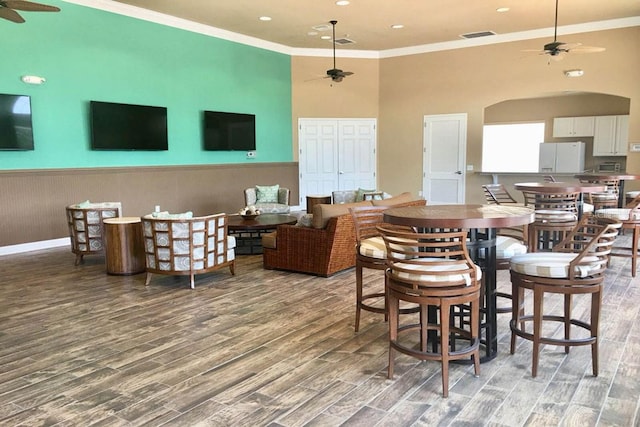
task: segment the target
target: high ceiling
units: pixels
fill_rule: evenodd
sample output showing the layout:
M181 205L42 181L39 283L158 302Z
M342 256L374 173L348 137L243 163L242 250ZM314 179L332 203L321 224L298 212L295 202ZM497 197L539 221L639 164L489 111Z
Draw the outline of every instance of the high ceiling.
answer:
M552 41L556 0L351 0L348 6L337 6L335 0L93 0L71 1L86 4L105 2L137 7L121 9L145 13L135 8L141 8L296 49L330 49L330 41L320 39L321 35L332 35L328 21L337 20L336 37L353 40L354 44L342 45L338 49L378 51L461 40L461 34L485 31L492 31L500 35L527 32L528 36L522 38L549 37ZM558 23L561 29L558 34L584 31L587 23L597 29L629 25L625 18L635 17L633 25L637 25L640 18L640 0L559 0ZM495 11L501 7L508 7L509 11L502 13ZM403 24L403 29L391 29L394 24ZM260 21L260 16L269 16L271 21ZM324 25L326 30L313 29Z

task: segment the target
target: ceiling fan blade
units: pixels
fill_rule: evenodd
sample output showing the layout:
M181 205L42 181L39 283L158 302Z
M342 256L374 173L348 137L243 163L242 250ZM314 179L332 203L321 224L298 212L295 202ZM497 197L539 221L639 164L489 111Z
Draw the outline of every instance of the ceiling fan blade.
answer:
M15 23L24 23L25 21L18 13L11 9L10 9L3 7L1 8L0 9L0 18L2 18L11 21Z
M61 10L58 7L46 5L28 1L20 0L7 0L3 2L7 8L24 11L33 11L56 12Z
M593 53L602 52L606 50L607 49L602 47L584 46L579 46L579 47L568 49L569 52L574 53Z
M346 77L347 76L353 75L355 73L348 71L344 71L343 73L342 71L342 76Z

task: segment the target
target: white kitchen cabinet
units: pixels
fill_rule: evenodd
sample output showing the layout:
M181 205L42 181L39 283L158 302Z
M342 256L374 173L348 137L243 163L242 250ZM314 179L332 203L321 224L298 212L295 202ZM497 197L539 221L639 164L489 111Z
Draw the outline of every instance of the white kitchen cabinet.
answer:
M628 134L628 129L629 115L613 115L611 116L596 116L595 120L593 152L593 156L627 156Z
M586 116L582 117L566 117L554 118L553 125L553 137L585 137L594 136L594 126L595 118L592 116Z
M553 143L544 143L540 144L539 161L539 173L579 173L584 171L585 151L585 142L577 141L579 142Z

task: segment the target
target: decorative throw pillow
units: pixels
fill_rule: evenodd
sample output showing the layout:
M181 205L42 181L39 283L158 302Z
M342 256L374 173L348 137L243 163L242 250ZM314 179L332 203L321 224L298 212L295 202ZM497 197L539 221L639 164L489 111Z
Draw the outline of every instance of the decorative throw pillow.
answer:
M297 221L296 226L305 227L310 227L312 226L313 214L305 214L301 216L300 216Z
M356 202L365 200L364 199L364 195L365 193L369 193L376 192L376 189L370 190L359 188L358 189L356 195Z
M81 202L77 204L77 207L80 208L89 208L91 206L91 202L88 200Z
M257 203L278 203L278 195L279 185L268 186L264 186L256 185Z

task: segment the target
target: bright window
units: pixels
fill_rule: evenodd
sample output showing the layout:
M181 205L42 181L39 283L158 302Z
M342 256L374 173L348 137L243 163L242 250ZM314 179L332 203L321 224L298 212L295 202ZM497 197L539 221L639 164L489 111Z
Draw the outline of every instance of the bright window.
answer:
M539 164L539 144L543 142L545 126L544 122L536 122L534 123L500 124L484 125L483 132L482 155L482 171L489 172L538 172Z

